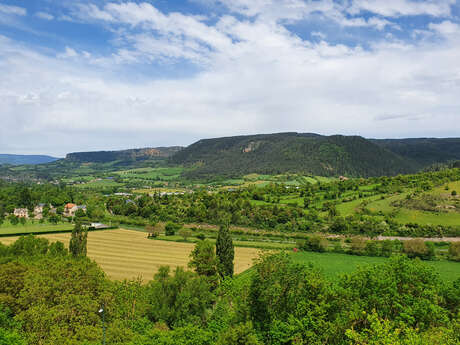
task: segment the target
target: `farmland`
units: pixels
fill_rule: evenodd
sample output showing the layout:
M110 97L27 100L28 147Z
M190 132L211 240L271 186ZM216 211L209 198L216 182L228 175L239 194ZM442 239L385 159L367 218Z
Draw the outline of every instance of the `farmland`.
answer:
M44 224L36 223L34 224L29 222L24 225L12 225L8 223L3 224L0 228L0 236L5 235L12 235L22 233L20 234L33 233L47 232L62 231L68 231L72 229L75 225L68 223L50 224L42 223Z
M292 258L296 262L307 264L311 263L315 266L320 268L324 272L325 276L331 279L337 279L340 275L353 272L359 267L364 267L368 265L381 264L387 262L388 258L377 257L359 256L348 255L344 254L332 253L299 252L292 254ZM440 276L443 281L448 282L452 282L460 278L460 263L444 261L431 261L426 264L433 267Z
M90 232L88 235L88 257L96 261L111 279L119 280L136 278L140 276L145 281L151 280L160 266L182 267L186 267L189 260L189 255L194 246L192 243L183 243L167 241L150 240L146 238L146 234L141 232L120 229L96 232ZM235 248L235 273L240 273L252 266L253 259L258 256L258 250L253 248ZM67 246L70 239L70 233L63 234L54 234L38 235L52 241L61 241ZM0 239L3 244L9 244L15 241L18 237L5 237Z

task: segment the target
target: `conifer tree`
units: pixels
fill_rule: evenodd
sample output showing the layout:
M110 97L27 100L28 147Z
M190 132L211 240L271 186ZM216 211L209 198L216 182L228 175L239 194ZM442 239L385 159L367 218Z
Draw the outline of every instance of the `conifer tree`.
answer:
M78 221L75 225L74 229L72 231L71 237L69 245L69 250L71 254L75 257L80 256L86 256L87 252L87 230L83 230L81 225Z
M230 235L228 223L221 225L218 235L216 243L216 254L218 258L218 271L221 277L223 278L227 276L233 276L234 270L234 262L233 264L234 256L234 248L231 236Z

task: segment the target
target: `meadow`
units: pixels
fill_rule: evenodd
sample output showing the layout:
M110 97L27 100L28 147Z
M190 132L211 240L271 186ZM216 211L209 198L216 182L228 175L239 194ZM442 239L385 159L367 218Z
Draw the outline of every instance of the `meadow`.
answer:
M34 223L28 222L24 225L20 224L12 225L8 222L4 222L0 227L0 236L5 235L10 235L27 233L31 233L67 231L73 229L74 225L66 222L67 223L50 224L52 223Z
M347 273L351 273L359 267L363 267L367 265L382 264L389 260L388 258L378 257L358 256L335 253L298 252L291 255L295 262L306 264L312 263L315 266L321 269L325 276L331 279L338 279L341 274ZM434 268L444 282L452 282L460 278L460 263L448 261L423 261L428 265Z
M88 233L87 256L97 262L110 278L115 280L132 279L139 277L145 282L151 280L160 266L170 266L174 268L180 266L186 268L189 261L189 256L194 247L194 243L163 241L147 239L146 233L136 231L120 229ZM235 274L241 273L252 266L254 258L258 256L259 250L254 248L244 248L236 247L235 252ZM70 233L62 234L38 235L51 241L62 241L67 247L70 239ZM11 244L19 237L2 237L0 241L4 244Z

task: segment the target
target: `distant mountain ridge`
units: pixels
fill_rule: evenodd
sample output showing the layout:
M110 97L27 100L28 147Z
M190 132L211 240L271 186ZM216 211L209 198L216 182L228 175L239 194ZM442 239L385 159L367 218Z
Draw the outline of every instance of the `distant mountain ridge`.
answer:
M115 151L104 151L78 152L67 154L65 160L70 161L84 163L105 163L115 161L122 161L131 162L159 158L168 158L183 148L179 146L174 146L172 147L165 147L147 148L131 149Z
M342 175L367 177L371 176L394 175L401 173L413 173L420 169L420 164L410 159L405 158L371 141L359 136L346 136L338 135L326 136L310 133L290 133L265 134L205 139L199 141L178 152L169 159L172 163L185 165L193 168L185 174L192 178L204 178L217 175L222 176L241 176L249 173L276 174L286 172L328 176L337 176Z
M0 164L23 165L32 165L49 163L57 160L60 158L53 157L46 155L26 155L6 154L0 154Z

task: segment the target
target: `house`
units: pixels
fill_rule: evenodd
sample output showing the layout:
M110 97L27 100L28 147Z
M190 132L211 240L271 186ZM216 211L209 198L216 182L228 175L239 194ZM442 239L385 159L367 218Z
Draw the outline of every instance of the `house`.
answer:
M77 209L77 205L72 203L67 203L64 207L64 209L63 216L68 217L73 217L78 208Z
M68 217L73 217L78 210L83 210L86 214L86 206L84 205L78 205L71 203L67 203L64 207L64 209L63 216Z
M45 206L45 204L43 203L41 203L36 206L35 205L34 212L34 219L35 219L39 220L43 218L43 210Z
M14 211L14 215L19 218L24 218L28 219L29 217L28 213L28 209L26 208L15 208Z

